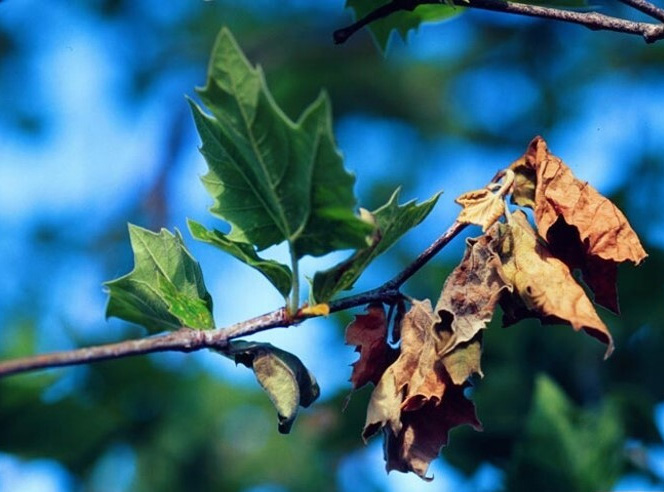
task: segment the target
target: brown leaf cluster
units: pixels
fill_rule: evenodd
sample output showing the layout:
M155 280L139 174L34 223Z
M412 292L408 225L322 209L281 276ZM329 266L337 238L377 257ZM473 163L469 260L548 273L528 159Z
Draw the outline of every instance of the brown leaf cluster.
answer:
M436 320L429 300L421 302L416 300L401 322L401 350L398 359L385 371L373 392L369 405L363 435L365 440L382 428L385 441L385 455L387 470L412 471L425 479L429 464L438 454L441 447L447 443L449 430L457 425L468 424L480 429L481 425L476 416L473 403L464 397L463 391L466 385L455 385L441 362L437 352L438 338L435 330Z
M346 335L347 342L358 347L360 358L354 365L351 380L355 389L371 381L376 385L369 403L363 436L365 440L382 429L387 470L414 471L425 480L429 464L447 443L449 429L466 423L481 430L473 403L463 395L473 373L481 375L482 334L499 303L503 311L503 325L508 326L524 318L537 318L543 323L569 324L577 331L583 330L607 345L605 358L613 351L613 339L584 290L571 273L574 268L581 268L586 282L594 291L596 301L617 309L615 290L615 264L628 260L639 263L647 256L636 235L618 209L590 186L577 180L561 160L549 153L543 140L537 137L530 145L525 155L512 165L498 193L493 193L492 186L462 195L457 201L464 206L458 221L482 225L484 235L468 240L463 259L447 278L435 308L427 301L412 301L411 309L403 316L395 316L393 333L402 340L397 358L387 342L388 321L381 305L372 305L349 326ZM522 210L511 214L504 207L503 195L512 186L512 202L534 209L538 232L533 229ZM505 214L506 222L497 222Z
M616 312L619 310L616 287L616 265L621 262L630 261L638 265L647 255L634 231L621 211L609 200L587 183L577 179L563 161L550 153L544 140L537 136L529 145L524 155L509 167L515 172L515 184L512 197L515 203L533 208L539 235L546 240L552 253L563 261L572 269L578 268L582 270L584 280L594 292L596 302Z

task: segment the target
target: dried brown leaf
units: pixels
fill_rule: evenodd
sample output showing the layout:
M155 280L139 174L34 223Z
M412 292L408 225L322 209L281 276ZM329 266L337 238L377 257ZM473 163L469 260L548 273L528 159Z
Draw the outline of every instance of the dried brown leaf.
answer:
M550 153L544 140L537 136L530 144L525 154L510 167L516 174L513 199L517 204L533 207L539 234L547 240L554 255L558 256L572 268L581 268L584 280L595 293L595 301L617 312L618 305L615 287L615 263L630 261L638 265L647 255L634 231L621 211L609 200L587 183L579 181L561 159ZM573 246L569 240L578 234L578 246Z
M434 329L436 321L429 300L421 302L415 301L404 317L401 326L402 339L400 356L384 373L370 399L365 426L362 435L365 440L382 428L385 439L385 457L388 470L413 471L425 479L429 463L437 456L440 449L447 441L449 428L466 423L480 428L472 403L463 396L463 386L454 385L441 362L437 358L436 344L438 339Z
M496 222L505 213L505 204L502 196L485 188L465 193L456 198L455 202L463 207L457 218L458 222L478 225L482 227L483 233Z
M514 213L507 226L503 226L504 232L501 253L503 264L503 273L513 285L515 295L500 302L511 321L516 321L525 317L536 317L545 322L567 322L577 331L582 329L592 336L607 344L606 358L613 352L613 340L606 326L599 317L583 289L573 277L568 266L550 253L544 245L539 242L524 213L520 211Z
M395 360L397 351L391 348L387 342L388 323L382 304L371 304L367 309L367 314L357 315L354 321L349 324L346 330L346 343L350 345L356 345L356 351L360 353L360 357L353 365L353 369L350 381L351 381L355 390L370 382L377 384L386 369Z

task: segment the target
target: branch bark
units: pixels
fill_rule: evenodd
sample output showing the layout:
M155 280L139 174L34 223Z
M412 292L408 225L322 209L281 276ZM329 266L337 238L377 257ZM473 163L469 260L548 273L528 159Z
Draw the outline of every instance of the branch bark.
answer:
M467 8L471 8L559 21L581 25L592 30L605 30L642 36L647 43L652 43L664 38L664 24L660 23L639 22L607 15L596 12L581 12L570 10L532 5L500 0L449 0L456 6ZM373 22L399 11L412 11L420 5L429 4L441 4L443 0L394 0L376 9L354 23L332 33L335 43L342 44L360 29ZM638 10L664 23L664 11L646 0L620 0L625 4Z
M319 316L300 312L292 316L287 309L281 308L276 310L242 322L223 328L207 331L196 330L184 327L179 330L161 335L103 345L38 355L0 362L0 378L15 374L50 368L86 364L94 362L159 352L174 351L186 353L208 348L223 350L231 340L270 329L298 324L307 319ZM375 302L393 303L404 297L399 288L417 272L465 228L466 224L455 222L435 241L401 272L378 288L334 301L329 304L330 312L336 312Z

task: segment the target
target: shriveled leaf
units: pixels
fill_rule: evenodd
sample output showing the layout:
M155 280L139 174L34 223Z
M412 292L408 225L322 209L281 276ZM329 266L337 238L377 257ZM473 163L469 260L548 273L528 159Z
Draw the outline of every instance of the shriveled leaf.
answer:
M296 124L290 120L276 104L267 87L261 69L252 68L228 30L223 28L216 41L211 57L206 86L197 92L213 116L207 116L197 104L190 102L195 122L203 144L201 151L208 164L209 171L203 178L203 183L214 199L211 212L232 225L228 240L253 244L259 251L287 240L298 259L306 254L321 255L337 249L363 247L372 227L354 214L355 198L352 189L355 178L344 169L332 135L329 100L322 94L303 114Z
M440 453L440 449L448 443L448 434L452 428L462 425L470 425L476 430L482 430L482 426L476 415L474 404L464 396L464 386L449 385L446 389L443 400L439 405L429 401L415 412L403 412L401 429L398 434L394 434L385 428L385 437L386 441L384 449L387 471L395 470L403 472L414 472L422 479L429 481L434 477L427 477L427 471L430 464Z
M503 197L485 188L468 192L461 195L454 200L463 208L456 220L462 223L473 224L481 226L483 233L496 222L505 212L505 205Z
M451 350L441 357L441 361L450 377L450 378L455 385L460 385L467 381L469 377L476 373L483 377L483 373L481 369L481 361L482 349L481 332L469 341L456 344Z
M616 206L587 183L579 181L559 158L550 153L544 140L537 136L530 144L525 154L510 166L516 175L514 195L516 202L533 208L539 234L549 242L552 253L559 257L573 269L580 268L584 276L584 280L595 293L595 301L617 312L618 304L615 286L615 263L630 261L638 265L647 255L634 231L623 214ZM579 240L572 241L577 235Z
M539 242L524 213L519 211L514 213L507 226L503 226L504 232L500 253L503 263L503 273L513 286L515 295L501 301L508 322L514 322L526 317L536 317L545 322L559 322L568 323L577 331L582 329L608 346L604 357L609 357L614 348L612 338L606 326L599 317L583 289L573 277L568 266L550 253L546 247Z
M399 190L396 190L386 204L372 212L372 219L375 223L377 228L372 238L369 246L358 250L348 259L330 269L315 274L312 287L314 299L318 302L325 302L332 298L337 292L350 289L361 274L375 258L385 252L400 238L412 228L419 224L430 213L438 199L439 194L418 205L413 201L400 206L398 202Z
M386 51L392 31L396 31L405 42L409 30L417 30L422 23L441 21L459 14L464 9L442 2L436 5L421 5L410 11L398 11L388 16L370 23L368 28L382 52ZM356 18L361 18L376 9L390 2L386 0L347 0L346 7L354 10Z
M496 305L503 291L512 289L508 281L503 274L501 259L497 252L500 245L499 224L495 224L486 234L476 238L469 238L463 259L447 278L435 309L440 320L438 330L448 329L452 332L449 339L439 345L439 355L444 355L458 344L470 341L482 330L491 319Z
M284 297L287 297L291 289L292 281L292 273L289 267L273 260L267 260L262 258L257 254L254 246L249 244L232 240L225 234L217 230L209 230L199 223L192 220L188 220L188 224L191 235L197 240L211 244L231 255L257 270L267 278Z
M292 354L265 343L238 341L232 341L225 353L239 363L253 369L257 380L269 396L277 411L279 421L278 428L280 433L289 433L298 411L298 406L307 407L317 399L320 393L319 387L314 377L306 368L299 358Z
M151 333L188 327L198 329L214 329L212 313L212 299L205 287L201 270L199 265L186 248L179 233L173 234L163 228L159 234L130 224L129 229L131 243L134 254L134 268L129 274L105 283L109 294L109 300L106 312L107 317L113 316L145 326Z
M449 428L466 423L480 427L472 403L463 396L463 386L454 386L444 367L437 358L436 349L435 317L429 301L415 301L412 307L404 317L401 328L402 339L400 357L385 371L371 397L363 434L365 440L382 428L385 440L385 457L388 470L413 471L425 479L429 463L437 456L440 449L447 441Z
M377 385L382 375L389 365L393 363L396 357L396 351L387 343L388 321L382 304L370 304L367 309L367 314L356 315L355 320L349 324L346 330L345 339L347 345L356 345L356 351L360 353L360 358L354 363L350 380L355 390L370 382Z

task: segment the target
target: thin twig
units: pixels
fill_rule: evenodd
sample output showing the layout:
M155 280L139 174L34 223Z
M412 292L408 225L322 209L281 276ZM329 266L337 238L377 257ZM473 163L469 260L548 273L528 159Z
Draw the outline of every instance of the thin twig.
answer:
M593 30L605 30L642 36L647 43L652 43L664 38L664 24L633 21L594 12L583 12L525 4L500 0L450 0L457 6L554 20L581 25ZM430 4L440 4L442 0L394 0L376 9L347 27L335 31L333 35L335 43L339 44L344 42L360 29L370 23L399 11L411 11L419 5ZM662 10L644 0L620 0L625 3L660 20L659 16L664 14Z
M320 315L297 313L292 316L287 308L282 308L227 327L208 331L195 330L186 327L166 334L115 343L33 356L0 362L0 377L42 369L84 364L106 360L166 351L191 352L207 348L224 349L231 340L274 328L291 326ZM404 297L398 289L458 234L466 225L456 222L400 273L380 287L364 292L346 297L329 303L330 312L336 312L376 302L395 303Z
M664 9L657 6L646 0L620 0L622 3L642 12L659 21L664 22Z

